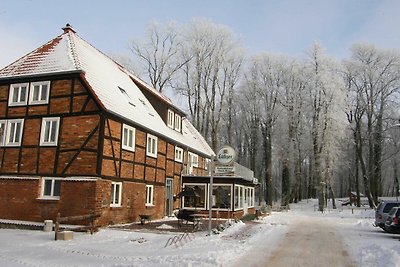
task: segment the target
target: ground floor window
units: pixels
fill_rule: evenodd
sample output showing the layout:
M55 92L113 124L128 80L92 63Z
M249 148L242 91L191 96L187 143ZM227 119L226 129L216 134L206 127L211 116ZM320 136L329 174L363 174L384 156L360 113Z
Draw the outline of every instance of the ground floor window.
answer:
M236 210L244 208L245 203L248 207L254 207L254 187L248 187L240 185L235 185L234 194L234 206Z
M232 187L231 185L222 185L214 184L213 187L213 191L212 193L213 197L212 208L227 209L231 209L231 205Z
M58 199L60 198L60 194L61 182L59 179L55 178L43 178L42 183L42 197L45 198L54 199Z
M248 199L249 201L249 207L254 207L254 189L253 187L249 187L249 191L248 189L249 195Z
M146 201L145 205L147 206L151 206L155 204L153 202L154 190L154 186L152 185L146 185Z
M243 207L243 186L237 185L235 185L234 198L234 205L235 209L242 209Z
M122 190L122 182L112 182L111 191L111 197L110 206L113 207L120 207L122 202L121 200Z
M207 195L206 186L205 184L185 183L184 182L183 187L186 191L193 191L195 195L191 196L183 196L183 208L193 208L206 209L206 199Z

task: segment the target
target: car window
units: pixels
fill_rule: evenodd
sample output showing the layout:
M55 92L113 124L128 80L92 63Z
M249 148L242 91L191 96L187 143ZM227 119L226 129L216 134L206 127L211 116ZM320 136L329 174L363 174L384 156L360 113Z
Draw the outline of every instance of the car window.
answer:
M399 203L387 203L384 208L383 211L383 213L387 213L394 207L395 207L399 206Z
M396 213L397 209L397 207L393 207L389 212L388 215L392 215Z

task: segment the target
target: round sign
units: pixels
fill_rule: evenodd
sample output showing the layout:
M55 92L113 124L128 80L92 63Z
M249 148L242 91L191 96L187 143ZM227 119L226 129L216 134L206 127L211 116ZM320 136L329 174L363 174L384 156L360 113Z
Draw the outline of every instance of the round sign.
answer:
M231 164L235 160L236 154L235 150L231 147L226 145L219 149L216 155L216 157L219 163L225 165Z

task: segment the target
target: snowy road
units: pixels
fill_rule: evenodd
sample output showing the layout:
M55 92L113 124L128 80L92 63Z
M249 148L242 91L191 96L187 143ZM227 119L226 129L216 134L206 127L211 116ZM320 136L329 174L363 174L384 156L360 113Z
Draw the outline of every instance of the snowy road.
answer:
M282 228L281 232L277 237L277 232L272 236L266 235L263 242L259 242L257 246L241 257L234 265L238 267L246 265L252 267L275 266L273 267L300 266L322 266L349 267L358 266L352 260L346 250L347 246L342 241L336 223L329 218L323 218L296 213L296 214L287 213L280 216L286 227ZM280 228L277 224L276 230ZM275 239L272 242L271 238Z
M23 267L30 266L51 267L56 266L109 267L113 266L180 267L194 266L215 267L302 266L368 267L387 266L399 266L400 258L400 248L399 235L386 234L380 229L373 227L374 210L354 209L350 207L334 210L328 209L325 213L315 212L315 200L304 201L292 205L290 212L275 212L256 221L244 223L239 221L217 235L208 236L206 231L193 234L174 245L166 246L167 241L176 236L176 232L160 231L143 231L121 230L104 228L94 235L76 232L72 241L54 241L54 232L7 229L0 229L0 267Z
M315 266L344 266L348 267L352 266L356 266L350 258L340 237L335 232L331 224L325 220L320 218L313 218L312 222L311 219L299 221L291 225L289 232L285 236L283 242L268 261L263 266L273 266L277 267L284 266L306 266L310 267Z

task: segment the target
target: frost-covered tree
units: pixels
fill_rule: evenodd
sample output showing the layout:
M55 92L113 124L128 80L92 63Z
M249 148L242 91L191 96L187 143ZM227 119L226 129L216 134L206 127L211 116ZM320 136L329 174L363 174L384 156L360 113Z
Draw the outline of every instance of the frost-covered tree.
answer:
M400 86L400 55L392 51L381 50L372 45L366 44L357 44L352 47L352 54L351 59L344 62L350 92L354 99L351 111L355 110L359 113L354 114L358 120L354 131L357 138L356 148L358 152L358 159L361 167L365 188L371 207L377 205L378 197L382 195L382 168L385 138L385 122L387 119L387 108L391 104L393 96L398 94Z
M154 22L148 25L145 38L141 40L135 40L130 43L129 47L135 58L142 62L143 71L149 80L152 86L160 92L163 92L164 88L168 85L176 72L191 59L189 58L182 61L178 56L178 52L183 48L178 33L177 27L172 21L165 24Z
M197 129L209 140L213 149L216 150L220 144L219 133L224 112L228 105L232 105L232 98L238 82L238 78L243 60L244 53L241 45L239 41L228 27L215 24L208 20L200 19L195 19L182 29L183 48L180 52L180 62L187 62L180 68L179 75L175 81L174 88L187 99L187 104L192 121Z
M339 80L337 65L323 53L323 48L316 42L308 52L308 59L305 63L305 67L308 76L306 88L307 92L306 96L308 106L307 111L310 117L310 131L312 142L314 187L318 188L319 210L323 211L324 207L326 190L332 187L332 180L328 179L331 175L332 157L331 155L332 151L335 147L336 134L340 132L337 127L341 125L340 123L335 124L335 119L338 114L335 110L340 103L343 96L342 92L343 86Z

